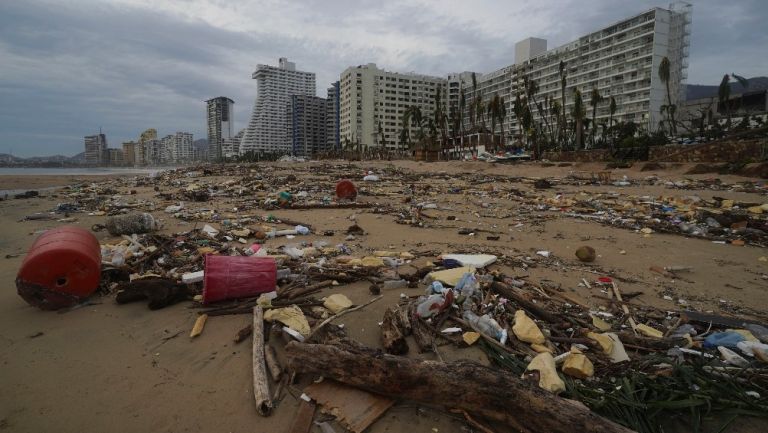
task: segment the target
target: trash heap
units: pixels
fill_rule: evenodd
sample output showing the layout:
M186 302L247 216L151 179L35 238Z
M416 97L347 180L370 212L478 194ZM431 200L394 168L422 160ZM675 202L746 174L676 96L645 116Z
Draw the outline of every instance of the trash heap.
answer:
M647 236L657 231L736 245L768 246L768 204L714 198L637 195L621 192L588 192L564 188L595 184L628 189L641 185L768 193L764 186L715 182L668 182L652 177L636 181L575 173L559 180L477 174L429 173L418 175L393 167L371 171L347 164L321 164L286 175L244 165L195 167L164 172L153 178L118 179L108 183L73 186L59 194L64 200L50 211L25 218L65 220L78 212L104 218L91 229L108 232L111 238L99 244L98 289L121 304L144 301L152 311L186 301L198 314L189 336L201 336L212 317L241 314L252 315L253 323L232 333L235 344L251 339L255 409L267 417L288 394L299 394L300 407L290 431L309 431L318 404L349 430L361 433L400 399L451 409L477 430L508 429L539 432L661 432L667 419L685 416L696 429L711 414L767 416L768 412L768 331L763 323L687 310L669 311L633 302L639 294L620 291L621 277L593 265L587 269L592 277L573 282L591 291L600 306L591 308L553 283L508 271L510 264L525 269L541 266L561 270L574 269L544 249L527 254L510 247L467 246L448 253L420 243L417 248L373 249L356 242L367 234L352 214L347 231L321 230L303 220L275 216L276 210L351 209L391 217L396 223L425 229L444 228L498 242L504 233L494 224L481 224L482 218L509 219L509 227L535 226L556 218L583 219L633 230ZM399 291L379 322L381 349L368 347L350 337L338 319ZM449 351L483 351L489 366L463 361L446 362ZM358 305L334 288L355 284L367 288L371 298ZM89 298L75 294L48 304L49 309L76 308L89 304ZM25 282L23 297L37 301L55 288ZM584 245L574 251L582 265L596 261L595 248ZM186 229L169 234L158 233L171 218ZM140 198L131 188L153 186L154 199ZM686 270L668 267L651 270L667 277ZM468 218L453 215L461 206L474 208ZM322 431L333 431L328 422L320 422ZM343 243L330 238L339 234L345 236Z

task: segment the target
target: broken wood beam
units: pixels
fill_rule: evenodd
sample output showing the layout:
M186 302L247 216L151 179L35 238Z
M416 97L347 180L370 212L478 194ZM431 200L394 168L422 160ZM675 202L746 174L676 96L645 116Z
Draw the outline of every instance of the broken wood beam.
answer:
M280 378L282 374L282 369L277 359L276 353L273 347L267 344L265 347L265 358L267 367L269 370L273 380L275 383L279 382Z
M512 300L519 304L523 308L535 316L550 323L558 323L562 322L562 319L530 301L521 294L518 289L501 282L493 282L490 287L497 293L502 296Z
M562 433L578 432L627 433L631 430L593 413L583 404L558 397L507 372L465 361L450 363L418 360L385 354L370 349L362 350L351 347L290 342L286 347L290 368L298 372L318 375L383 395L423 403L461 409L504 424L513 428L524 420L526 428L533 432Z
M254 397L258 413L263 416L270 416L272 408L272 403L269 391L265 362L264 339L264 327L263 312L260 306L253 307L253 339L252 362Z
M408 352L408 345L403 331L400 326L399 314L396 308L388 308L384 314L381 329L381 335L382 345L385 351L388 353L396 355L401 355Z
M305 295L324 289L333 285L333 280L326 280L321 282L309 285L305 287L301 288L295 288L284 292L279 294L280 298L284 297L288 299L294 299L299 297Z

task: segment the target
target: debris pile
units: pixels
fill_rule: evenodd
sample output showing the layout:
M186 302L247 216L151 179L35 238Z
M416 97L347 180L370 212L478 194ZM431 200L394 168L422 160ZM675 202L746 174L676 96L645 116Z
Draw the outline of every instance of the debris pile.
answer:
M544 247L521 251L511 244L513 231L561 219L590 221L636 231L639 235L674 234L738 246L768 247L768 204L719 197L633 194L640 187L768 194L764 184L693 181L671 182L656 178L611 180L610 173L571 173L568 177L547 179L446 172L417 174L391 166L372 171L349 164L294 166L289 174L243 165L194 167L164 172L153 178L117 179L100 184L80 184L58 192L56 208L24 219L75 222L78 215L101 218L92 231L101 231L99 292L121 304L144 301L152 311L183 302L197 314L189 335L198 342L218 315L253 315L252 325L232 332L235 344L251 339L254 395L257 413L268 417L289 394L301 401L291 431L309 431L315 418L323 431L331 431L334 419L345 429L360 433L403 399L447 408L481 431L493 431L486 424L525 431L661 432L668 417L686 415L697 427L710 412L762 416L768 414L768 330L759 313L749 318L701 312L681 301L677 310L664 310L636 300L645 293L620 290L620 285L637 277L603 268L599 249L584 243L574 244L565 258ZM362 212L393 222L414 233L439 228L483 243L447 247L443 239L385 248L365 244L371 226L360 222ZM340 318L385 299L378 331L380 347L368 347L349 336ZM344 230L328 230L322 220L300 211L349 209ZM649 269L667 279L684 279L690 267L670 266ZM483 352L488 365L455 360L464 352ZM589 305L562 287L564 280L589 292ZM560 282L537 277L534 271L543 268L559 274ZM135 192L141 187L154 189L151 199ZM589 185L606 186L598 191L578 189ZM592 278L574 277L573 270Z

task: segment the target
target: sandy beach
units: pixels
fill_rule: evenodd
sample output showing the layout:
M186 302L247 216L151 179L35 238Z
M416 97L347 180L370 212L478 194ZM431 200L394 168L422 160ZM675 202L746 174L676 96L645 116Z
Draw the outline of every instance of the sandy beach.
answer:
M597 193L684 198L692 196L761 203L768 202L764 181L728 175L685 175L691 165L678 165L663 170L641 172L638 167L611 170L612 180L642 180L652 176L673 181L718 179L725 183L753 182L762 185L762 190L743 192L725 189L669 188L662 184L625 186L557 184L551 189L535 190L532 178L563 178L574 173L588 174L604 171L604 165L588 164L542 166L538 163L495 165L482 162L331 162L255 165L251 173L298 177L288 186L295 192L334 184L342 173L364 189L357 200L405 210L403 189L415 186L413 201L436 203L439 208L428 210L430 228L398 224L394 213L375 213L369 209L296 210L288 209L250 211L312 224L312 234L292 241L325 241L332 245L347 243L359 255L376 250L409 251L417 255L417 263L426 263L440 253L470 251L506 256L537 256L538 251L549 251L552 259L524 270L503 264L494 265L499 271L555 286L572 298L597 309L606 303L605 293L584 287L581 281L603 275L619 276L622 292L642 292L631 303L670 312L688 308L720 314L738 314L760 322L768 318L768 262L760 260L768 254L765 248L715 243L706 239L654 232L650 234L582 219L570 218L546 205L533 212L519 213L520 205L534 195L553 200L558 195L582 201ZM251 321L250 314L210 317L202 335L192 341L188 336L198 312L190 300L153 312L142 302L117 306L113 296L96 297L91 305L63 313L41 311L25 303L16 293L14 281L24 254L40 231L66 224L51 220L20 221L27 215L49 211L68 198L66 189L44 190L38 198L0 201L0 329L0 430L19 432L151 432L286 432L297 412L302 386L293 385L270 418L257 415L253 402L250 343L233 343L233 335ZM373 433L406 431L450 433L471 431L461 415L400 401L366 431ZM350 336L367 346L381 347L379 325L385 309L396 304L401 294L420 295L425 289L421 287L382 292L382 299L340 319ZM137 187L128 175L116 187L118 195L154 202L153 214L164 224L161 233L170 234L201 227L202 222L182 221L162 211L175 201L162 199L149 183ZM0 176L0 189L31 189L112 179L99 176L64 176L26 177ZM318 297L342 292L358 305L373 299L365 281L324 289ZM444 361L467 359L488 365L485 354L475 346L461 349L449 345L439 348ZM203 204L218 209L223 216L236 215L241 202L224 196ZM104 221L105 217L73 212L74 224L85 229ZM594 263L580 263L573 254L580 245L593 246L598 256ZM661 275L651 267L679 266L692 269L677 280ZM345 236L352 214L367 234L349 242ZM266 183L261 190L252 191L251 204L285 186ZM761 431L759 422L744 418L732 431ZM382 174L382 183L362 183L362 177L369 170ZM266 241L265 247L275 249L291 241L277 238ZM386 183L394 171L408 176L406 182ZM102 243L117 240L104 231L95 234ZM475 236L458 234L461 227L478 229ZM330 175L322 170L328 164L343 167ZM408 356L436 359L434 355L412 352ZM215 178L218 185L229 179ZM488 175L488 182L476 182Z

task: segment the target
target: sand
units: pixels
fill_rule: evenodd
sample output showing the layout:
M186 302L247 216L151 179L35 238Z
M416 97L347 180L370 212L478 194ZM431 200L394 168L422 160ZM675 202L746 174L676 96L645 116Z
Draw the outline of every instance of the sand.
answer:
M255 411L252 392L250 343L233 344L234 334L252 320L248 315L211 317L202 335L191 341L188 336L197 314L188 301L157 311L149 311L143 303L116 306L113 297L96 298L96 304L62 314L40 311L26 304L15 292L14 278L23 257L4 258L6 254L25 253L38 231L62 224L52 221L19 221L24 215L49 210L65 198L55 191L43 191L41 198L0 201L0 385L0 430L19 432L140 432L263 432L286 431L295 414L300 387L294 387L269 419L260 417ZM765 316L768 263L757 260L767 252L760 248L714 244L710 241L655 233L648 238L634 231L566 218L536 219L535 224L513 217L505 219L482 217L481 197L450 194L423 197L453 210L434 210L444 228L420 228L395 224L393 216L357 211L359 223L369 234L350 243L358 250L375 249L449 252L467 248L499 254L531 254L548 249L565 267L538 267L528 270L529 280L550 280L581 301L594 306L603 305L602 294L577 286L582 277L592 280L605 270L633 281L619 284L623 292L643 291L633 302L678 311L680 298L700 310L753 312ZM408 431L467 432L466 423L453 414L400 402L368 430L373 433ZM496 166L480 162L423 163L397 162L397 166L416 172L483 173L516 176L563 176L571 170L600 170L598 165L543 168L535 164ZM422 288L384 292L384 299L340 319L352 337L370 346L380 346L378 325L386 308L397 303L400 292L416 296ZM322 239L341 244L352 210L282 210L269 213L315 224L316 231L337 230L333 238L311 235L300 240ZM662 187L626 187L620 191L633 194L718 196L766 203L765 195L702 190L698 191L666 189ZM345 293L356 305L371 299L367 281L325 290L320 294ZM469 359L488 364L483 352L473 348L458 350L444 345L440 353L446 360ZM693 271L685 275L685 280L672 281L648 270L652 266L691 266ZM679 180L686 166L669 171L642 173L635 169L614 170L614 177L642 178L651 174ZM472 237L459 235L456 229L464 224L500 232L500 241L488 241L482 234ZM593 266L578 263L573 253L580 245L591 245L599 255ZM165 221L164 234L193 228L159 211L154 214ZM3 185L45 186L40 179L1 179ZM360 197L360 201L376 201L402 206L399 195ZM617 190L609 186L557 187L562 192ZM86 228L105 219L80 213L75 224ZM385 166L389 163L356 163L353 175L361 177L364 170ZM160 202L159 210L166 206L149 187L138 187L139 195ZM263 169L292 173L297 165L278 164ZM497 207L514 209L515 203L491 199ZM267 247L276 247L286 240L269 240ZM505 184L499 186L530 189L530 185ZM103 242L112 238L102 231L96 235ZM70 180L45 178L49 185ZM720 175L727 182L747 179ZM460 221L444 221L447 215L455 215ZM500 267L513 275L522 270ZM673 294L673 301L665 300L661 294ZM713 175L696 175L689 178L707 178ZM298 165L317 167L317 162ZM411 355L434 359L432 355Z

